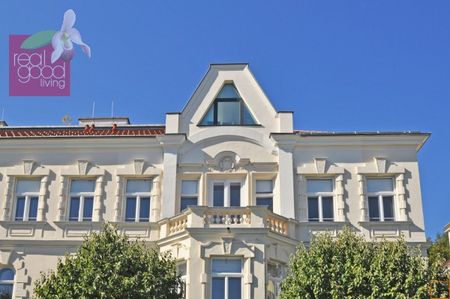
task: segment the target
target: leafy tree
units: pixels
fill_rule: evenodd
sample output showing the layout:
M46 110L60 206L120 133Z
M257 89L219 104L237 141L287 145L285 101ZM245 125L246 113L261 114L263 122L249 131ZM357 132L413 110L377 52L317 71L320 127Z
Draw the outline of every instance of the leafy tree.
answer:
M114 226L107 224L101 233L94 233L87 237L77 252L73 255L66 255L64 259L58 261L57 269L41 276L40 280L36 282L34 293L35 298L87 298L105 299L126 298L181 298L181 281L176 272L176 264L169 254L159 252L154 249L149 249L140 241L131 241L124 235L120 234Z
M300 298L369 298L373 299L386 298L428 298L428 280L440 278L443 270L433 266L428 266L419 249L407 247L405 240L372 242L368 242L347 228L335 238L328 234L321 234L314 237L308 249L302 244L298 247L296 254L292 257L288 274L281 286L281 298L285 299Z
M437 234L436 239L433 243L428 250L428 255L431 262L439 261L440 260L444 259L445 261L450 260L450 248L448 236L447 234Z

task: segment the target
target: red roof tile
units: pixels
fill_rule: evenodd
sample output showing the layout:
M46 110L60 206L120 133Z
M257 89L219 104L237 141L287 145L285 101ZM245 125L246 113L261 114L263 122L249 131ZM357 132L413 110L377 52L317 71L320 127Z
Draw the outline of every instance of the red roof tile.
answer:
M0 139L23 138L42 138L65 137L105 137L116 136L139 137L151 137L160 136L165 134L165 126L142 126L110 127L92 127L86 126L88 127L6 127L0 128Z

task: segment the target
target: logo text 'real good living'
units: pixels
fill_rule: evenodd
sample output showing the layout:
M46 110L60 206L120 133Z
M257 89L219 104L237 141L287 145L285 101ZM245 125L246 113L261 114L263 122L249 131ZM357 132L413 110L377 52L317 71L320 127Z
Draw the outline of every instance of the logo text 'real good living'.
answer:
M51 64L51 54L53 50L52 46L48 45L37 49L22 49L21 44L29 35L10 35L9 60L9 71L10 81L9 92L10 96L70 96L70 61L65 61L60 59Z

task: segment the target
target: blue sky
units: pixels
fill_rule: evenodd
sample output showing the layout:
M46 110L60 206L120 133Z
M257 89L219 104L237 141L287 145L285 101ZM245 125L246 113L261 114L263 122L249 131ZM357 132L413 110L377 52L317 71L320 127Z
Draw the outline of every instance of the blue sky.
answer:
M236 62L249 62L253 72L277 109L295 111L295 128L342 131L393 130L417 130L434 133L419 155L427 235L434 237L450 221L449 156L450 136L450 1L379 0L241 1L61 1L52 0L28 1L2 0L0 5L0 73L0 108L5 108L5 119L11 125L62 124L61 119L67 112L74 118L90 116L93 100L96 104L96 116L109 116L113 100L116 115L129 116L133 123L163 123L166 111L180 111L211 63ZM78 50L72 64L72 89L70 98L8 97L8 34L29 34L43 30L60 28L63 14L67 8L73 8L77 14L76 27L93 50L90 60Z

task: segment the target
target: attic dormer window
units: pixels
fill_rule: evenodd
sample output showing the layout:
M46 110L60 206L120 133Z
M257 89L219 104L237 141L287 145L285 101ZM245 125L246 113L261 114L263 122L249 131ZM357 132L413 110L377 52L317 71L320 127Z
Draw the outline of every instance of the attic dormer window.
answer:
M255 125L257 124L234 85L234 84L229 83L224 85L218 95L201 122L200 125L209 126L217 126L240 125Z

